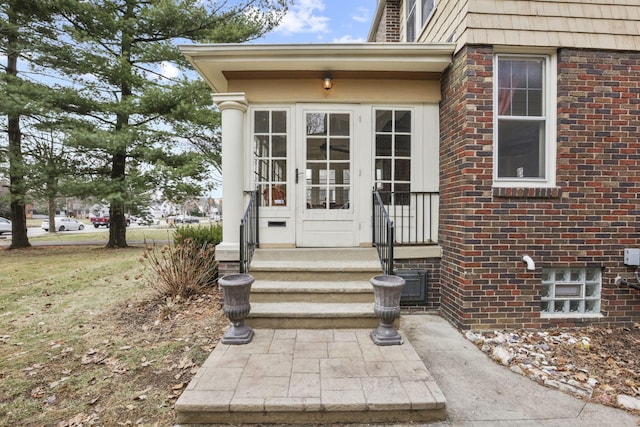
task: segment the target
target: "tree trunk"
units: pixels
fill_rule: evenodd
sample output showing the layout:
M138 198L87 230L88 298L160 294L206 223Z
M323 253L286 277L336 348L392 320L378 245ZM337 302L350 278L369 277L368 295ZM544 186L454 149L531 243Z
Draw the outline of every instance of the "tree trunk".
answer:
M26 188L24 178L24 161L21 149L21 141L20 118L20 114L8 114L8 136L9 142L8 146L9 168L10 190L10 204L12 227L12 242L9 249L27 248L31 246L27 236L26 211L25 202ZM17 79L17 62L18 58L17 41L17 34L10 32L7 41L7 66L6 73L13 79ZM13 25L17 24L16 16L9 7L8 18Z
M125 142L121 141L118 146L114 151L113 155L111 175L111 180L118 185L118 190L119 196L115 197L110 200L110 221L109 240L107 244L107 248L120 248L127 247L126 236L126 222L124 214L125 207L124 200L128 197L126 189L126 171L127 149L128 142L127 138L123 136ZM133 72L131 64L131 52L133 43L132 30L128 27L122 31L121 50L120 54L122 58L121 64L124 69L122 72L121 91L121 103L125 103L132 94L132 90L129 81L129 79ZM116 133L124 133L129 125L129 114L121 111L117 113L116 128ZM126 1L126 5L127 9L124 17L128 19L135 19L134 8L134 2L130 1Z
M109 240L107 244L107 248L123 248L128 246L126 240L126 234L125 205L122 196L116 200L112 199L110 202L110 219ZM111 180L119 183L120 192L124 192L125 171L126 159L126 152L115 154L113 159Z
M48 208L49 228L48 233L56 233L57 231L57 225L55 224L56 206L55 197L49 196L48 204Z

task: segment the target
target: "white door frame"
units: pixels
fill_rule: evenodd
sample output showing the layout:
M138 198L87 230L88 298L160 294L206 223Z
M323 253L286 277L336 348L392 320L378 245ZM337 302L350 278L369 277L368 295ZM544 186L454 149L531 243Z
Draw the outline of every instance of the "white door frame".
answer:
M365 159L358 158L355 154L356 141L362 143L366 135L358 124L361 113L361 106L356 104L298 104L296 108L295 163L297 178L294 176L295 189L296 247L319 247L358 246L360 238L358 217L359 209L359 199L358 195L361 191L360 178L356 172L360 169L358 163L363 161L369 163L369 156ZM348 206L343 203L331 205L331 199L321 204L317 199L316 204L307 203L307 117L307 113L349 114L349 174ZM328 208L326 203L330 204Z

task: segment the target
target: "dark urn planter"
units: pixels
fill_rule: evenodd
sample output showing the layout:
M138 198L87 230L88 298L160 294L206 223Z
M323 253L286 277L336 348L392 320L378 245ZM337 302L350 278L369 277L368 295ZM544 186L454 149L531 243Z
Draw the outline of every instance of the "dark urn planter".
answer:
M252 276L245 274L232 274L220 278L218 282L223 290L224 298L224 313L229 319L231 323L231 327L223 336L221 342L225 344L237 345L250 343L254 333L252 329L244 325L244 320L250 311L250 304L249 300L251 287L254 281Z
M399 276L389 275L382 275L371 278L370 281L373 287L375 299L374 311L379 320L379 326L375 329L371 331L370 335L374 343L381 346L392 345L401 345L403 341L401 336L393 326L394 321L400 316L400 299L405 280Z

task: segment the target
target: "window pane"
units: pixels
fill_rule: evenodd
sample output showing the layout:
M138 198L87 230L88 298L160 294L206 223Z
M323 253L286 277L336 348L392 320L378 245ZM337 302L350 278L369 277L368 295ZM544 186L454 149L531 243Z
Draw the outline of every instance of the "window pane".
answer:
M350 125L349 114L330 114L330 135L335 136L349 136L350 132Z
M395 132L411 133L411 111L395 111Z
M392 124L392 111L388 110L376 110L376 132L392 132L393 129Z
M337 138L332 138L330 141L330 146L329 155L331 160L349 160L349 139Z
M391 181L391 159L377 159L376 162L376 180Z
M572 297L580 297L581 291L581 285L557 285L555 289L555 296Z
M389 157L392 155L392 135L377 135L376 140L376 156L380 156Z
M269 136L264 135L262 136L254 136L255 146L255 157L269 157Z
M426 22L434 6L434 0L422 0L422 18L421 22L423 26Z
M399 181L410 181L410 160L406 159L407 160L395 160L395 167L394 180Z
M397 135L395 141L395 156L402 157L410 157L411 151L411 135Z
M255 176L255 182L268 182L268 174L269 176L268 167L268 161L263 159L256 159L254 172Z
M326 114L322 113L308 113L306 123L307 131L307 135L327 135L326 122Z
M307 138L307 160L327 160L327 146L325 138Z
M272 137L272 157L287 157L287 150L286 137L277 135Z
M278 182L286 182L286 160L273 160L272 163L272 176L271 181Z
M545 178L544 122L528 121L500 120L498 126L498 177L503 178Z
M269 111L256 111L254 115L255 120L254 127L254 133L269 133Z
M516 59L500 58L498 66L498 90L497 111L499 115L522 116L542 116L544 112L543 88L544 82L544 59Z
M286 111L273 111L272 114L272 133L286 133Z

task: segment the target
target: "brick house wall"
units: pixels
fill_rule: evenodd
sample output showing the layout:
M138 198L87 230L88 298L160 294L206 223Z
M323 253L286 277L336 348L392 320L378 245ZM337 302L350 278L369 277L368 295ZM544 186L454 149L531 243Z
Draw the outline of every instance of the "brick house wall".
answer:
M400 24L401 20L400 17L401 9L400 0L387 0L375 37L375 42L400 42Z
M440 243L443 249L441 264L441 313L462 328L480 328L577 326L595 323L618 325L640 320L640 292L614 284L617 275L634 282L633 269L623 266L623 248L640 246L640 142L637 136L640 129L640 54L633 53L562 49L558 51L558 82L557 189L493 189L493 50L486 46L465 46L457 53L451 66L442 76L440 175ZM599 265L602 269L601 319L545 319L540 317L541 272L544 267L582 267ZM527 271L521 258L526 253L536 261L536 271Z

